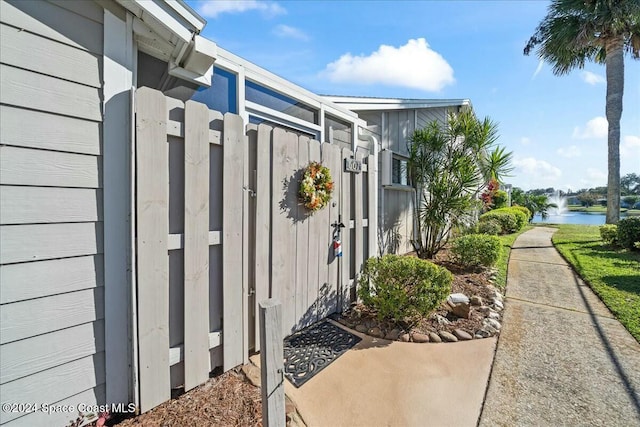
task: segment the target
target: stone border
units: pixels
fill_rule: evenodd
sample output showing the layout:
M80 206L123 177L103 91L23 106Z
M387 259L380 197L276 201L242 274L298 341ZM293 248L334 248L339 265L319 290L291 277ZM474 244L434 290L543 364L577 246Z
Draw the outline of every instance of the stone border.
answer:
M376 338L402 342L427 343L455 342L492 337L500 333L502 314L504 307L504 297L495 287L491 286L491 303L485 304L479 296L468 297L462 294L451 294L445 304L448 310L458 317L468 317L472 305L478 307L474 310L485 316L482 327L472 332L462 329L456 329L451 333L445 330L434 332L424 333L413 330L407 331L396 328L387 330L374 319L367 319L360 322L354 322L342 316L335 316L334 320L347 327ZM445 325L452 323L445 317L435 314L438 324Z

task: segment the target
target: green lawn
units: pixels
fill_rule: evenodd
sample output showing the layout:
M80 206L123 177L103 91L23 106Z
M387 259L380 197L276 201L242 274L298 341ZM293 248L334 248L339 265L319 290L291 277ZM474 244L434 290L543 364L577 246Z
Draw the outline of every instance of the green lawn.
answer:
M571 225L558 225L558 230L553 236L553 243L566 260L573 266L576 271L590 286L618 319L640 343L640 253L622 250L604 245L599 234L599 226Z
M503 246L503 251L495 267L499 271L497 272L495 285L502 290L504 290L506 285L507 267L511 249L511 247L518 236L523 233L533 228L533 226L525 226L522 230L516 233L506 235L498 236Z
M606 214L606 207L598 205L594 206L586 207L579 205L570 205L567 207L569 211L581 212L594 213L599 213ZM640 215L640 210L634 209L621 208L619 212L632 216L636 216Z

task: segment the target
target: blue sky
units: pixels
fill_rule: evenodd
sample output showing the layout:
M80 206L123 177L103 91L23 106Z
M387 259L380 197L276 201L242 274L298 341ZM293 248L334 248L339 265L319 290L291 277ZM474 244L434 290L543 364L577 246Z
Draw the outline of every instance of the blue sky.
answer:
M606 185L607 161L604 66L593 64L564 76L554 76L549 65L540 63L536 56L522 56L524 45L546 13L548 1L276 1L230 1L187 1L208 23L202 34L226 49L317 94L436 99L449 98L470 98L478 117L488 116L499 124L500 144L513 151L516 170L508 181L525 189L553 187L565 190ZM627 57L625 61L625 90L621 134L621 173L640 172L640 62Z

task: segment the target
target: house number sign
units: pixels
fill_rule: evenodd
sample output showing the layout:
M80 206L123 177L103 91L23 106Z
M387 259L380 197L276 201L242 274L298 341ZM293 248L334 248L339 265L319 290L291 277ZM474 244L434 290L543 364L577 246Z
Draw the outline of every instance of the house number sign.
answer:
M351 159L345 159L345 171L347 172L356 173L360 173L362 170L362 162L357 160Z

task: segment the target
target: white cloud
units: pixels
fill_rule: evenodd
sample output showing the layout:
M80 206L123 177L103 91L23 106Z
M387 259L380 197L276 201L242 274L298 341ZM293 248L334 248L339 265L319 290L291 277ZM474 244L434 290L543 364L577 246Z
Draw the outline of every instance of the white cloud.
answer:
M606 138L608 133L608 123L605 117L598 116L592 119L587 122L584 128L576 127L574 129L572 137L575 139L585 139L602 138Z
M540 60L536 69L532 77L532 80L536 78L536 77L541 71L543 67L544 63L544 61Z
M583 71L581 75L582 79L587 83L591 85L601 84L606 82L605 78L600 75L587 71Z
M378 50L367 56L363 55L355 56L349 53L343 55L337 60L327 65L324 73L332 82L343 82L365 84L381 84L414 88L426 91L438 91L447 85L454 83L453 70L446 60L437 52L431 49L424 38L410 39L404 46L396 47L381 44Z
M562 171L557 167L552 165L546 161L537 159L533 157L527 157L523 158L516 158L513 163L516 168L516 175L525 175L523 178L531 183L532 188L558 184L558 180L562 175Z
M254 10L257 10L270 17L286 13L285 9L277 3L268 1L248 0L211 0L200 3L199 11L204 17L215 18L219 15L225 13L241 13Z
M584 188L591 188L603 186L606 186L607 182L607 173L601 171L601 170L593 168L587 168L580 179L581 187Z
M274 30L274 34L280 37L287 38L291 38L300 40L305 41L309 40L309 36L301 30L297 28L282 24L277 26Z
M531 142L530 138L526 137L522 137L520 140L521 145L529 145Z
M640 172L640 136L627 135L623 137L620 146L621 170L622 175L633 172L636 173Z
M581 151L578 146L574 145L564 148L560 148L556 150L557 154L563 157L570 158L578 157L581 155Z

